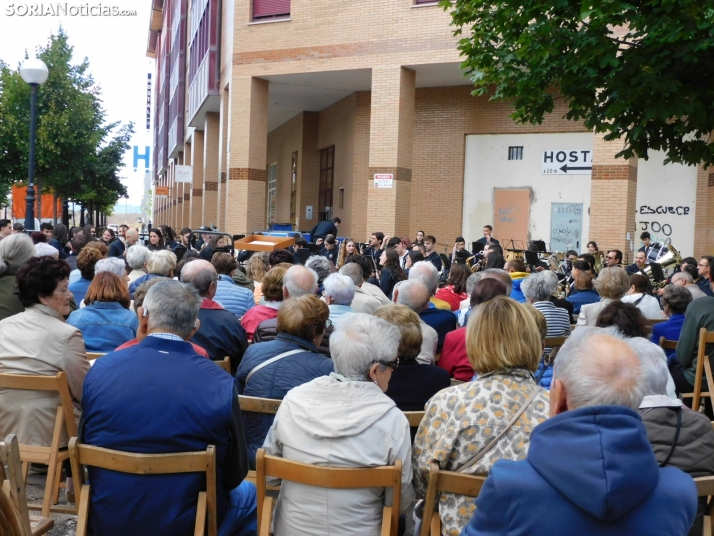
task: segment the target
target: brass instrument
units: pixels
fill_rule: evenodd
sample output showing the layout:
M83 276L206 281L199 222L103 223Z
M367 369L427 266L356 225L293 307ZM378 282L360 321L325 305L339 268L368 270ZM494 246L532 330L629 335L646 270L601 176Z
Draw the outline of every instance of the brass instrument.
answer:
M481 252L478 253L467 258L466 261L467 266L469 266L472 273L475 273L484 270L487 260L486 256Z
M682 263L682 258L680 252L671 245L671 241L668 241L662 246L667 248L667 253L661 256L657 260L657 264L659 264L663 270L681 265ZM660 281L656 281L650 264L648 264L641 270L648 278L654 289L662 288L667 285L667 279Z
M595 265L593 268L598 274L606 265L606 253L603 251L597 251L592 254L595 259Z

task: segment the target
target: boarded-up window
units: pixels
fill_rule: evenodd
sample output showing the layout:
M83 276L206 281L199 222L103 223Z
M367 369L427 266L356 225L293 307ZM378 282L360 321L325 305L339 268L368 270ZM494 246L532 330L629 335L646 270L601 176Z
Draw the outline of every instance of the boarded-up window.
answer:
M501 245L504 249L525 249L528 239L531 189L503 189L495 188L494 193L494 203L493 236L499 240Z

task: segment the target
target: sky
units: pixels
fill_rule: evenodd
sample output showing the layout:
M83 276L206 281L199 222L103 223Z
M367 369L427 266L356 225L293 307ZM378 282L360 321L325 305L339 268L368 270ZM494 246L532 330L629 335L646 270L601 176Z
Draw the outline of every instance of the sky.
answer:
M26 49L33 58L37 45L45 45L50 35L63 26L74 49L74 59L78 63L85 57L89 60L90 70L100 90L108 122L135 122L135 133L130 145L139 147L139 153L144 153L145 147L151 146L151 135L146 129L146 103L147 73L154 73L154 62L146 53L151 0L74 0L54 2L2 0L0 4L0 58L15 69L24 58ZM139 205L142 197L144 170L144 160L138 160L140 168L133 170L133 147L125 156L125 167L119 172L129 192L128 205ZM103 16L96 6L116 7L118 11L134 11L136 16ZM46 11L44 15L31 14L31 10ZM64 10L66 5L67 16L61 13L58 7ZM100 16L82 15L88 11ZM122 199L119 204L123 206L126 200Z

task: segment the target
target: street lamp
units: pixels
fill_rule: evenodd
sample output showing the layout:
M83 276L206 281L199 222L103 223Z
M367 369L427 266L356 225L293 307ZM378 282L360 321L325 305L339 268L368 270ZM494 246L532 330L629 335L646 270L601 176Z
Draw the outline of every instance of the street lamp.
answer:
M20 74L24 81L30 85L31 91L30 136L30 140L28 160L28 184L26 196L26 206L25 229L29 231L34 229L34 207L35 199L34 184L35 144L35 135L37 88L47 80L48 74L48 69L44 62L36 58L32 58L24 61L20 68Z

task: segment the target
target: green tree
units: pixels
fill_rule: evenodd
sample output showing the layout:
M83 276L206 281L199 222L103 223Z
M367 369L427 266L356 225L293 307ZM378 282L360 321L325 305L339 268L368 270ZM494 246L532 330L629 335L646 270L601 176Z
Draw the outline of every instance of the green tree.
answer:
M711 1L691 0L646 0L635 2L623 0L518 0L509 3L492 0L457 0L441 2L445 9L451 11L455 34L464 36L457 45L465 58L463 64L476 87L474 94L512 101L515 110L512 116L517 122L537 124L543 122L544 114L552 112L556 99L564 99L568 108L566 119L582 121L586 127L605 134L605 140L624 139L624 149L617 156L647 158L649 150L664 150L669 162L710 165L714 163L714 145L710 136L714 128L714 5Z

